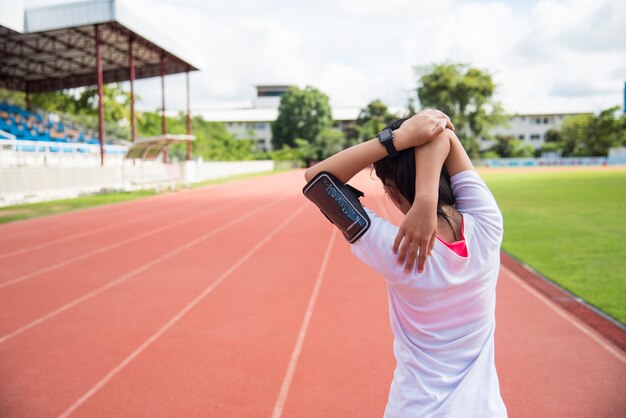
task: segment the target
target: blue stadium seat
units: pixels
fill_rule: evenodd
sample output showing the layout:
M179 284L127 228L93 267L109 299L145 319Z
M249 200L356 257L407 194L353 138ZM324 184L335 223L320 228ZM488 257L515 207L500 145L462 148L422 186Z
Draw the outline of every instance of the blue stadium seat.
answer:
M20 107L5 103L0 103L0 111L5 113L0 119L0 130L4 131L14 136L20 140L27 140L41 142L47 142L79 144L99 145L99 140L71 123L66 124L62 121L53 122L37 112L32 112ZM44 144L32 145L20 144L19 149L26 151L34 151L38 149L45 150ZM74 152L74 147L53 146L49 147L50 152ZM89 147L75 149L77 152L86 153L92 152ZM57 136L65 135L65 137L59 138L53 138L52 135ZM71 133L65 134L70 131Z

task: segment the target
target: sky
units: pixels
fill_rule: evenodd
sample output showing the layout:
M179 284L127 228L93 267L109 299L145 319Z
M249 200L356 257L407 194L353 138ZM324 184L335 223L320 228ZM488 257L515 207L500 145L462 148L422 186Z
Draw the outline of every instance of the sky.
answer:
M333 106L363 106L377 98L391 106L406 106L409 97L414 97L418 79L414 69L436 63L464 63L491 72L497 87L496 98L508 113L595 112L614 105L624 106L624 84L626 80L626 1L612 0L389 0L381 1L359 0L121 0L124 6L183 47L178 52L201 69L191 75L191 106L193 112L251 106L257 84L287 84L315 86L328 95ZM138 109L152 110L161 107L160 79L137 80ZM166 77L166 108L182 111L185 107L185 79L180 74ZM56 0L24 0L26 7L68 2Z

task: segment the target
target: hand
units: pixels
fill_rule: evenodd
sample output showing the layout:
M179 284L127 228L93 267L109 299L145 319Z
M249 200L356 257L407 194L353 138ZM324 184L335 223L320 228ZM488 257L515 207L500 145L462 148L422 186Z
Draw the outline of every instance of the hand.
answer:
M410 118L403 123L396 132L396 137L400 135L405 138L407 148L420 146L430 141L443 132L446 128L456 130L450 119L447 115L440 111L435 109L425 109Z
M400 246L400 251L398 255L398 264L402 264L406 260L405 272L410 272L414 266L419 250L418 272L422 274L427 256L431 253L434 246L436 237L437 219L436 207L437 203L437 199L419 199L416 197L414 204L407 213L400 227L394 242L393 247L394 254L398 254L398 249Z

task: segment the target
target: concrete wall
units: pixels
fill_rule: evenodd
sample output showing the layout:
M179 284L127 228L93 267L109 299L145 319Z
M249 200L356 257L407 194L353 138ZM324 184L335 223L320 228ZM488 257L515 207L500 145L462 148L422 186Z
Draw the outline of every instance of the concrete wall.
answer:
M93 167L17 167L0 169L0 206L65 198L111 190L124 191L143 189L164 189L206 180L215 179L241 174L272 171L274 167L274 161L244 161L222 162L187 161L182 163L169 164L153 161L127 161L116 166Z

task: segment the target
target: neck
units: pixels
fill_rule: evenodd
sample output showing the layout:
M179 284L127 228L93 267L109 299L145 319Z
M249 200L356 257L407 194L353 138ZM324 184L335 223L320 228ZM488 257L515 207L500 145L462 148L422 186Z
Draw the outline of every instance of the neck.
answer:
M444 236L448 236L456 241L460 237L462 236L461 226L462 224L462 217L460 213L454 207L449 205L446 205L442 207L443 212L447 215L448 219L443 216L438 216L437 229L437 235Z

